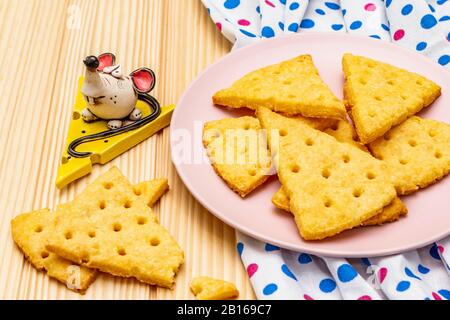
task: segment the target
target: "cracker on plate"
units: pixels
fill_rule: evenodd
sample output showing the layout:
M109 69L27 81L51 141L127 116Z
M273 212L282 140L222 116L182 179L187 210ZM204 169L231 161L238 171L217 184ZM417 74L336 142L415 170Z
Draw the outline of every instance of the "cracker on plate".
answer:
M450 125L442 122L413 116L403 123L392 129L382 137L378 139L368 146L375 157L382 160L387 163L391 171L392 180L399 194L409 194L436 182L449 173L450 169Z
M238 80L230 87L214 94L213 102L218 105L235 108L245 107L256 110L260 105L278 112L290 115L295 115L299 114L306 117L345 119L346 115L344 104L333 93L320 77L310 55L302 55L292 59L253 71Z
M284 117L273 112L266 108L258 108L257 115L263 128L279 132L280 136L278 146L273 144L273 140L269 143L271 152L278 154L278 175L290 199L290 208L293 213L301 235L306 240L318 240L335 235L345 230L360 226L362 222L375 216L396 197L396 193L386 173L386 165L368 154L350 145L338 142L335 138L292 119Z
M433 82L422 76L379 61L346 53L343 57L343 69L345 78L344 95L346 105L351 111L351 116L355 124L360 141L364 144L370 143L387 132L394 126L399 124L425 107L429 106L441 93L441 88Z

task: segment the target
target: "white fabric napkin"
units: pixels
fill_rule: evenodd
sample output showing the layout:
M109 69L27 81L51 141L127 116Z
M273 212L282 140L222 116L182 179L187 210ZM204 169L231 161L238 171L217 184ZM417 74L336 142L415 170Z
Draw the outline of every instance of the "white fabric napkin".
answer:
M312 256L304 253L286 250L256 240L237 232L237 249L245 266L258 299L360 299L364 300L377 299L450 299L450 237L421 249L382 258L342 259ZM426 55L447 69L450 69L450 1L444 0L293 0L202 0L213 21L227 39L235 44L234 48L242 47L264 37L268 38L290 33L314 31L322 31L358 33L382 40L394 42Z

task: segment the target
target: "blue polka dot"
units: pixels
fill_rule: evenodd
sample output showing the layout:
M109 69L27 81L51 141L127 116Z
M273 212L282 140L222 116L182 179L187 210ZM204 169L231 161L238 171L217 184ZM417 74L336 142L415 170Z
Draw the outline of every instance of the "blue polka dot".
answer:
M363 263L363 264L367 266L371 266L371 263L369 259L367 258L363 258L361 259Z
M300 6L299 3L295 2L294 2L290 4L289 9L292 10L297 10L299 7Z
M340 8L341 7L337 4L332 2L325 2L325 5L329 8L333 10L339 10Z
M429 273L430 269L420 264L419 263L418 270L421 274L425 274Z
M403 292L409 289L410 285L410 282L408 281L403 281L399 282L396 288L397 291L399 292Z
M275 36L275 32L274 31L271 27L267 26L266 26L264 27L263 27L261 32L262 36L266 38L270 38Z
M295 276L291 271L286 264L283 264L281 268L282 272L287 276L291 278L296 281L297 281L297 278Z
M435 244L430 248L429 252L432 257L437 260L441 260L441 258L439 254L437 245Z
M382 38L378 35L370 35L371 38L380 39Z
M315 12L320 15L325 15L326 14L325 11L324 11L321 9L316 9Z
M442 17L438 20L441 22L447 21L450 20L450 16L446 16L448 15Z
M437 20L436 19L433 15L429 14L423 16L420 22L423 29L429 29L433 27L437 24Z
M314 27L315 24L313 20L309 19L303 19L301 22L300 27L306 29Z
M438 293L445 298L445 299L450 300L450 291L445 289L441 289L443 290L439 290Z
M276 290L277 292L278 286L276 284L272 283L267 285L266 285L263 290L263 294L266 295L270 295L274 293Z
M349 28L352 30L356 30L360 28L362 26L362 22L358 20L355 21L351 23Z
M336 282L333 280L329 278L322 280L319 285L320 290L325 293L329 293L335 290L336 286Z
M443 66L447 65L450 61L450 55L444 55L442 56L438 59L438 63Z
M420 280L421 280L421 278L415 275L409 268L405 267L405 269L404 270L406 275L412 278L414 278Z
M275 246L271 244L267 243L265 246L265 251L269 252L279 250L281 249L277 246Z
M288 26L288 30L292 32L297 32L299 27L298 23L292 23Z
M391 5L392 1L393 0L386 0L386 8L387 8Z
M313 261L312 260L312 259L310 255L303 253L301 254L300 254L298 258L298 262L301 264L307 264Z
M437 3L439 5L441 5L447 2L447 0L438 0Z
M390 31L390 27L389 26L385 24L381 24L381 27L386 31Z
M437 10L435 10L434 7L430 4L428 5L431 12L433 13Z
M344 264L338 267L337 273L338 277L341 282L348 282L352 280L357 276L357 272L355 270L351 265L347 264Z
M407 16L405 15L409 15L412 12L413 8L414 7L410 4L408 4L404 6L401 11L402 15Z
M334 24L331 26L333 30L337 31L342 29L343 27L343 25L341 24Z
M257 6L256 8L256 12L260 14L261 12L260 6Z
M432 300L428 297L425 297L424 300Z
M224 7L227 9L234 9L240 5L240 0L226 0L224 3Z
M240 32L245 35L249 37L253 37L252 38L256 37L256 35L252 33L242 29L239 29Z
M279 21L279 25L278 23L280 29L284 31L284 23L280 22Z
M241 256L244 249L244 244L240 242L238 242L237 245L237 251L240 256Z
M344 9L342 11L342 15L345 16L347 11L348 10Z
M286 5L286 0L280 0L280 2L282 5Z
M423 51L425 48L426 50L427 44L426 42L419 42L416 46L416 50L419 51Z

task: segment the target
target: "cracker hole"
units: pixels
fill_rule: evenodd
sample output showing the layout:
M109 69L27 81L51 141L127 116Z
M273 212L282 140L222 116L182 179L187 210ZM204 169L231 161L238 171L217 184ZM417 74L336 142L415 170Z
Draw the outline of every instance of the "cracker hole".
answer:
M103 210L106 208L106 202L102 200L102 201L99 202L99 207L102 211Z
M244 126L244 130L249 130L251 128L250 124L245 124Z
M256 177L257 171L254 169L250 169L248 173L249 173L249 175L254 177L255 175Z
M307 138L309 139L306 139L305 144L308 146L313 146L314 143L312 139L311 138Z
M44 251L42 252L41 253L41 257L44 259L48 258L49 254L48 252Z
M107 182L103 184L104 188L108 190L112 188L113 184L114 183L108 182Z
M407 100L407 96L403 95L400 96L402 100Z
M122 227L120 223L115 223L114 225L113 223L113 228L114 232L117 232L121 231Z
M129 200L127 200L124 204L124 208L128 209L131 208L132 204L133 203Z
M117 251L118 255L123 256L127 255L126 254L126 250L124 248L120 247L117 249Z
M422 86L423 85L423 81L421 80L417 80L416 83L417 85Z
M399 162L400 164L405 165L409 162L408 161L404 159L400 159Z
M362 193L362 190L360 189L356 189L354 190L353 191L353 195L356 199L357 198L361 197Z
M383 155L379 154L381 155L375 155L375 158L382 161L383 159L384 161L384 159Z
M284 137L285 136L289 133L287 133L287 130L283 129L281 129L279 133L280 133L280 136Z
M288 80L283 81L283 84L286 85L291 85L292 83L292 81Z
M88 254L87 253L83 253L85 254L82 254L81 261L84 265L85 264L89 262L90 260L90 258Z
M142 193L142 191L138 188L135 187L133 190L133 191L136 196L140 196Z
M339 122L337 123L332 125L331 128L333 131L337 131L339 128Z
M378 101L382 101L382 97L378 96L375 96L374 99Z
M367 84L367 81L365 79L361 79L359 80L360 84L365 85Z
M366 175L367 179L371 180L375 179L376 175L372 172L368 172Z
M152 238L150 241L150 245L153 246L158 246L160 244L160 240L157 238Z
M396 83L392 80L388 80L390 81L386 82L390 85L394 85Z
M329 178L331 174L329 170L328 169L324 169L322 172L322 178L323 176L326 180L327 179Z
M388 141L392 138L390 134L385 134L383 138L384 138L384 140Z
M367 64L367 67L371 68L375 67L375 63L371 61L370 60Z
M301 170L300 169L299 165L295 164L293 166L292 164L291 171L293 173L297 173Z
M440 151L436 151L434 155L435 157L435 158L439 159L442 158L442 153Z
M138 217L137 221L138 225L143 225L147 223L147 218L143 217Z
M437 135L436 131L432 130L431 129L428 133L430 137L435 137Z
M65 236L65 239L68 240L72 239L73 237L73 236L72 232L68 231L67 231L64 236Z
M91 238L95 238L96 236L96 235L95 231L90 231L88 234L89 237Z
M332 205L332 201L330 199L326 199L324 202L324 206L327 208L330 208Z
M39 233L43 231L43 227L42 226L38 226L33 230L37 233Z
M412 147L416 147L417 146L417 142L416 141L411 139L411 140L408 141L408 144Z
M374 118L376 115L376 113L372 111L369 111L368 115L370 116L368 117Z
M350 162L350 158L349 155L344 155L343 154L342 159L344 163L349 163Z

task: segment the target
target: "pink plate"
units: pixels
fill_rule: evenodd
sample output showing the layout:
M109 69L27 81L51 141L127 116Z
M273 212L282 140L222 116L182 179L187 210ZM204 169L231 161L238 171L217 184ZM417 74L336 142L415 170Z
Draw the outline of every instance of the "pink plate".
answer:
M208 163L200 158L206 157L201 144L201 131L204 122L227 117L237 117L242 115L243 111L227 110L213 106L211 96L218 90L226 87L245 74L253 70L303 54L311 54L322 77L338 97L342 97L343 77L341 69L341 56L346 52L371 57L421 74L442 86L442 95L433 105L422 112L421 116L450 123L450 74L437 64L416 53L393 44L365 37L334 33L303 33L292 36L264 40L236 51L224 57L217 63L211 66L194 81L181 99L173 115L171 125L171 139L172 159L181 178L194 197L212 213L229 225L253 237L284 248L320 255L339 257L358 257L388 255L425 246L450 234L450 179L446 179L426 189L404 198L406 204L409 209L409 216L397 222L378 227L356 228L324 241L306 242L301 239L293 219L290 215L275 208L271 203L271 198L281 184L274 177L243 200L229 189Z

